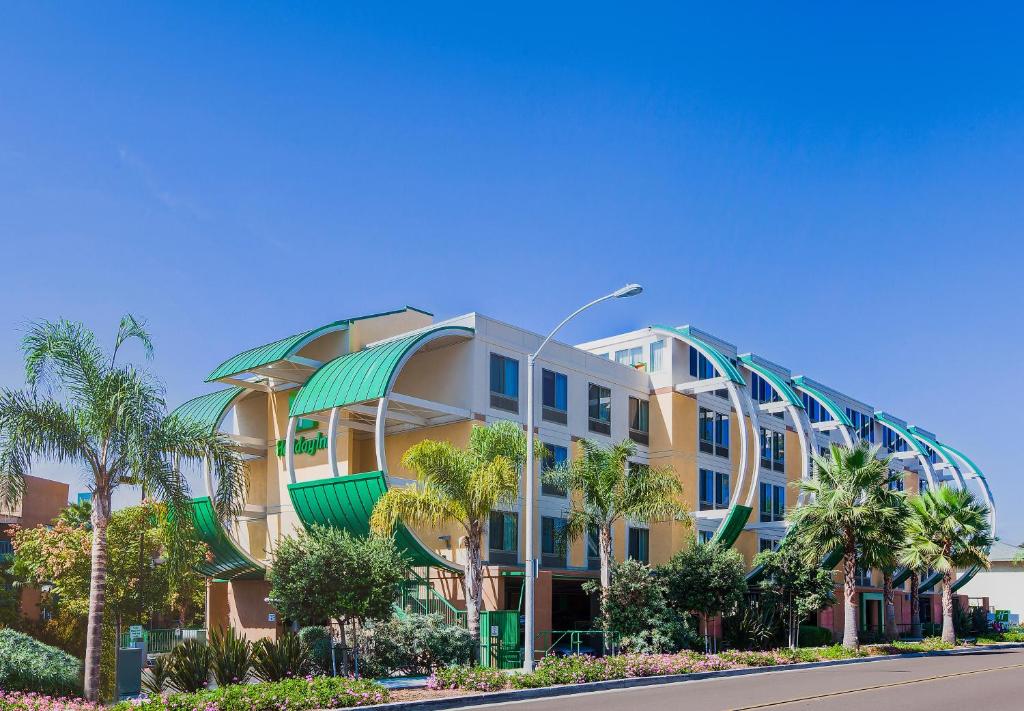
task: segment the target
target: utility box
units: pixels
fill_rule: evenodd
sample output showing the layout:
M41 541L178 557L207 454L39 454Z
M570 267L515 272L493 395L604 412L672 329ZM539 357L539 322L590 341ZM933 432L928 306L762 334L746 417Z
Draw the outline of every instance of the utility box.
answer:
M145 650L141 647L123 648L118 648L116 681L118 700L124 700L140 696L142 691L141 682L142 672L145 661Z
M481 650L479 663L483 666L492 666L502 669L514 669L522 666L522 657L520 615L519 610L497 610L495 611L481 611L480 616Z

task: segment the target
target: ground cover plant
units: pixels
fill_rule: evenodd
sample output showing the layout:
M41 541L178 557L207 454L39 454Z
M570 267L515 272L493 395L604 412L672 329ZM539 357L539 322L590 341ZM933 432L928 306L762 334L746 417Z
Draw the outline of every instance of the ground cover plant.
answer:
M389 700L388 691L377 682L339 677L305 677L281 681L250 684L233 684L220 688L189 693L151 696L140 701L125 701L113 707L111 711L278 711L285 709L292 711L353 707L384 703Z
M77 697L64 697L21 691L7 691L0 688L0 711L101 711L103 707L83 700Z

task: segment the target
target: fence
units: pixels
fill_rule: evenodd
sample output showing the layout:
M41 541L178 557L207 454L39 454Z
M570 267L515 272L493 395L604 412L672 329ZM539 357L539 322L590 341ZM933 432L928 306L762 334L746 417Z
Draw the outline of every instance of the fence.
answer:
M403 611L422 614L438 614L443 618L446 624L467 627L466 611L457 609L426 580L414 574L412 579L404 581L401 585L398 605Z
M187 640L193 639L206 643L206 629L159 629L147 630L143 629L143 640L147 653L157 654L170 652L177 645ZM121 634L121 648L137 647L141 640L132 640L129 632Z
M618 634L601 630L547 630L536 633L536 650L543 656L550 654L562 656L577 654L585 654L593 656L615 655L619 653L620 640Z

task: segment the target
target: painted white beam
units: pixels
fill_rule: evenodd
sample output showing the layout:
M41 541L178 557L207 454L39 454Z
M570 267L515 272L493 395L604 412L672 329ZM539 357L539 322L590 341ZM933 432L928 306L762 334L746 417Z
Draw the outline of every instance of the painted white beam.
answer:
M430 411L459 417L469 419L472 415L471 410L434 401L411 396L395 392L392 392L389 396L390 401Z
M245 380L235 378L227 377L225 378L221 378L219 381L227 384L252 390L256 390L269 393L272 390L270 386L264 382L260 381Z
M719 377L693 381L676 385L675 387L676 391L685 394L695 394L722 389L725 389L730 381L725 377Z
M310 368L314 370L320 368L323 364L323 362L318 360L308 358L296 355L290 355L283 360L293 364Z
M831 420L829 421L825 421L812 423L812 428L817 431L821 432L825 432L837 429L841 426L839 422L835 420Z
M770 414L778 412L783 412L788 409L789 405L784 402L780 401L778 402L762 403L758 405L759 410Z
M399 411L389 407L387 419L421 426L425 426L429 423L427 419L407 412ZM368 405L350 405L343 408L347 411L350 411L354 413L373 417L376 416L377 407Z

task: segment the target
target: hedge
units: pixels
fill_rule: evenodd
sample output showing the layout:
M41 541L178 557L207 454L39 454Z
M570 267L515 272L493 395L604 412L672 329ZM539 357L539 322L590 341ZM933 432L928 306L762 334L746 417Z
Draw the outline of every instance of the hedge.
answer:
M0 689L7 691L25 691L58 696L79 696L81 692L82 661L61 650L43 643L25 634L9 629L0 629Z

